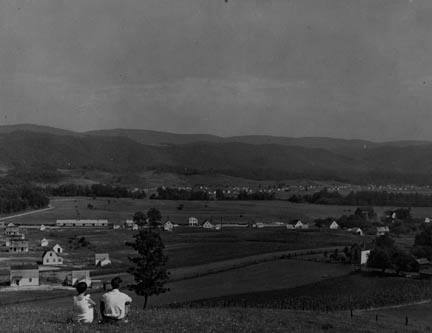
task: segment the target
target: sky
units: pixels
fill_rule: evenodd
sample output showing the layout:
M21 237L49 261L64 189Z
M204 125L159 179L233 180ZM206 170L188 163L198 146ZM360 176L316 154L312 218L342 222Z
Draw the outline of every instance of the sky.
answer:
M1 0L0 5L0 124L33 123L80 131L110 128L133 128L188 133L210 133L224 136L254 134L290 136L323 136L377 140L432 139L432 0L217 0Z

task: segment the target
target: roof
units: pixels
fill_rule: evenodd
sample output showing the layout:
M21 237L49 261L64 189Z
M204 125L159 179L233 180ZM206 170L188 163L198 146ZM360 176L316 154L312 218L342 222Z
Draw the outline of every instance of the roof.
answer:
M385 226L381 227L377 227L377 231L389 231L389 227L388 226Z
M10 266L10 270L37 270L39 269L38 265L28 264L24 265L14 265Z

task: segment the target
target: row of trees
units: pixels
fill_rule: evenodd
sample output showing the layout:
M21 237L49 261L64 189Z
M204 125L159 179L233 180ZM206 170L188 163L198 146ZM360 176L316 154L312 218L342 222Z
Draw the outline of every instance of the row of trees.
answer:
M55 187L49 186L45 188L46 193L51 196L74 196L97 197L104 197L125 198L129 198L142 199L146 197L145 191L140 190L132 191L126 187L100 184L86 185L67 184L63 184Z
M422 207L432 207L432 195L415 193L397 193L382 191L365 191L351 192L345 196L336 191L329 191L325 189L310 195L293 195L287 200L296 203L310 203L328 205L346 205L369 206L399 206Z
M240 191L239 193L235 194L229 194L220 189L215 190L215 196L211 196L208 192L200 190L194 190L180 189L168 187L159 187L156 194L154 194L150 197L151 199L168 200L198 200L202 201L215 200L271 200L275 199L275 194L270 192L255 191L255 192Z

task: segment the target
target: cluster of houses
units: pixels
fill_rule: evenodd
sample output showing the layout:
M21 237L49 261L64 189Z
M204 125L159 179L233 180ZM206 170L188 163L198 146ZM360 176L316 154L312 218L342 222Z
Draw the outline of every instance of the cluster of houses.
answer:
M12 223L10 223L5 226L3 223L0 227L4 227L4 245L7 251L11 253L25 253L29 251L29 245L28 241L25 236L20 227Z
M63 248L57 243L53 248L44 252L42 256L42 264L46 268L41 270L37 264L16 265L10 266L10 285L15 287L32 286L36 286L40 285L41 275L45 276L49 281L49 277L54 277L54 280L58 281L59 280L66 285L74 286L76 282L85 281L90 286L92 282L90 278L90 271L85 269L79 270L52 270L46 269L47 267L52 266L59 267L64 265L64 260L61 255L63 252ZM94 265L98 267L102 267L112 264L108 253L96 253L94 259Z

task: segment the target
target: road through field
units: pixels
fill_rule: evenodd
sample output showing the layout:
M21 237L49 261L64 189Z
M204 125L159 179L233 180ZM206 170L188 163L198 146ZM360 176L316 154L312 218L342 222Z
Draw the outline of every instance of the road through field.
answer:
M0 221L8 220L16 218L25 216L30 215L36 214L48 211L54 209L55 207L51 205L50 205L46 208L30 211L23 213L12 215L0 218Z

